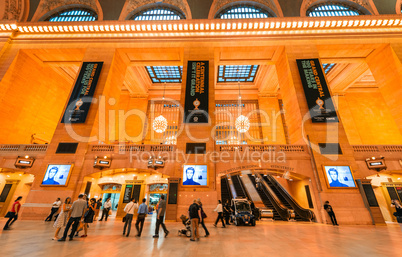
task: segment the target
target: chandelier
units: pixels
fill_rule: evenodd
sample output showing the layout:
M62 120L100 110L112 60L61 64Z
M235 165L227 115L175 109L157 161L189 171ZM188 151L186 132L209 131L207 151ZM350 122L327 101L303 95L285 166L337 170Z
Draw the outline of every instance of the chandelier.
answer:
M152 126L154 131L157 133L162 133L166 131L168 123L167 119L162 115L163 113L164 103L165 95L165 91L166 83L165 81L164 86L163 97L162 106L161 115L160 115L154 119Z
M235 123L235 127L238 132L243 133L247 132L248 131L250 127L250 123L248 118L246 116L242 115L241 115L236 119Z
M235 126L236 130L240 133L244 133L248 131L250 127L250 122L248 118L241 113L242 107L241 100L240 83L238 78L239 99L239 116L236 120L235 122Z
M153 122L153 130L157 133L163 133L167 128L168 123L166 118L162 115L156 117Z

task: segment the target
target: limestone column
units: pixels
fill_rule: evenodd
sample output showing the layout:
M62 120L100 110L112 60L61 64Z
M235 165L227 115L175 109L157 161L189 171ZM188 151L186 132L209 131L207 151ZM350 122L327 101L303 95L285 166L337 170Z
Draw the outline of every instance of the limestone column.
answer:
M277 66L280 89L286 113L285 113L290 139L292 144L308 144L307 135L313 147L314 166L310 176L315 187L313 190L317 200L314 204L322 210L321 214L326 215L322 208L324 201L329 200L336 211L337 217L341 224L371 224L371 218L363 203L362 198L358 189L329 189L327 185L325 173L323 166L328 165L334 166L338 165L343 166L350 166L353 172L355 179L361 178L353 154L353 149L349 143L342 123L342 119L337 123L312 123L309 117L309 111L305 96L296 61L298 59L320 58L315 45L296 45L292 46L286 46L277 62ZM339 143L343 153L340 155L322 155L318 147L318 143Z
M109 106L104 107L104 110L100 110L99 100L101 96L105 96L106 105L109 99L113 98L118 101L124 77L126 66L119 56L112 47L109 49L87 48L82 62L103 62L103 65L93 98L99 101L91 104L85 123L81 124L70 124L60 123L64 112L61 116L52 140L48 146L47 154L40 166L31 172L36 176L31 190L25 202L31 207L22 209L22 217L28 219L42 219L49 212L49 207L56 196L64 199L69 196L75 200L82 186L83 178L85 171L83 170L85 157L89 143L98 141L100 137L108 134L108 120L107 116ZM67 186L63 187L54 186L52 187L42 187L41 183L45 174L48 164L74 164ZM55 154L56 150L60 142L77 142L78 146L75 154ZM101 131L93 135L92 131ZM69 126L71 127L70 132L66 131ZM97 136L91 139L90 136Z
M373 51L366 59L368 65L373 75L383 97L399 129L401 136L402 134L402 106L400 103L400 99L402 99L402 68L401 61L398 57L395 52L401 53L402 46L398 45L393 45L393 47L387 45Z

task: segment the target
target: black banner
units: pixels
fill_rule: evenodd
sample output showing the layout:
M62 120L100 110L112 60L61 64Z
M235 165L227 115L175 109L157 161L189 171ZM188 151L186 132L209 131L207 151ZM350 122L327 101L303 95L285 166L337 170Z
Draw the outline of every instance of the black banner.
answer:
M131 201L131 197L133 190L133 185L126 185L123 198L123 203L129 203Z
M313 123L321 123L338 122L338 119L333 102L330 94L328 88L320 63L318 59L298 59L297 63L303 86L307 102L311 117Z
M209 61L188 61L187 74L186 89L185 102L184 119L184 123L208 123L208 119L209 87Z
M73 91L71 95L61 123L85 123L86 117L88 113L95 90L100 74L103 62L83 62L80 72L75 84Z

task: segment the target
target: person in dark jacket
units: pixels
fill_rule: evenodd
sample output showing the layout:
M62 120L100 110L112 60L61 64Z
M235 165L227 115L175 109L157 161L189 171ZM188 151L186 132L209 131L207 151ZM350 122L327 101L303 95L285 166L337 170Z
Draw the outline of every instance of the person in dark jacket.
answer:
M226 225L230 225L230 220L229 222L230 218L231 210L231 205L228 199L226 199L226 201L223 207L223 214L225 219Z
M200 208L197 202L197 200L194 200L193 204L190 205L188 213L189 213L189 217L191 221L191 237L190 241L195 241L196 239L199 240L199 222L201 217Z
M197 201L198 204L200 208L201 215L200 219L200 223L203 228L205 232L205 237L208 237L209 236L209 232L205 225L204 220L204 219L208 217L207 216L204 211L202 205L202 201L201 203L200 197Z
M326 201L324 205L324 208L327 212L331 219L332 224L335 226L339 226L337 222L336 218L331 205L329 205L329 201Z

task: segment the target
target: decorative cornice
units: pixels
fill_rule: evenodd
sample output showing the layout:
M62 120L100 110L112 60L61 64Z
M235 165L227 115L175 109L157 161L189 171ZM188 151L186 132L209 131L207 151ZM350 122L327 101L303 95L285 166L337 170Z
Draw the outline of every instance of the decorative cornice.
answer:
M5 20L19 20L22 10L22 0L3 0L6 2L4 3L5 7L4 14L2 19Z

